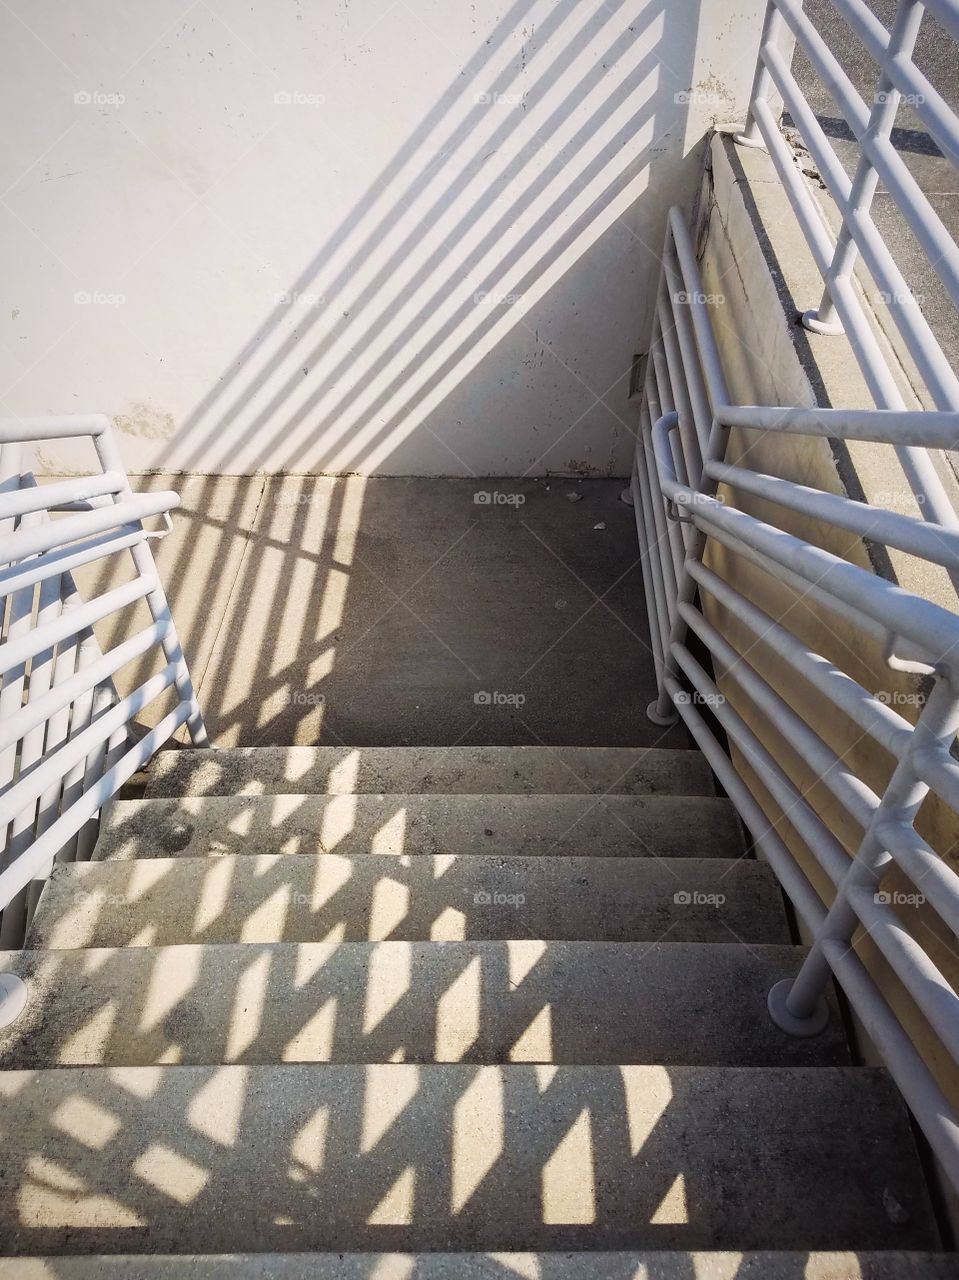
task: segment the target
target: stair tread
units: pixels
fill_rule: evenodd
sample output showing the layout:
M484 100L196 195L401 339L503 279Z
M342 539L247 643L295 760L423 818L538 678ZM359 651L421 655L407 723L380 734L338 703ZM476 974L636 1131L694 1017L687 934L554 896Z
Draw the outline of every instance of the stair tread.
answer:
M766 1010L766 993L777 980L795 975L805 953L801 947L731 944L543 942L531 939L505 942L428 942L231 944L0 953L0 968L25 980L29 999L17 1021L0 1031L0 1067L18 1069L74 1065L117 1065L309 1062L497 1062L783 1065L848 1063L841 1022L835 1010L825 1033L815 1038L791 1038L776 1028Z
M107 1255L25 1259L0 1259L0 1280L129 1280L132 1273L140 1280L180 1280L187 1262L192 1280L415 1280L505 1280L509 1277L542 1277L546 1280L749 1280L899 1280L954 1280L959 1270L959 1254L902 1252L795 1252L775 1251L725 1252L581 1251L565 1253L317 1253L221 1255Z
M743 852L743 835L736 812L728 799L709 796L555 795L476 795L370 794L321 796L291 793L281 795L185 797L116 801L105 814L95 855L97 859L257 852L420 853L450 854L503 853L532 855L671 856L737 856Z
M749 860L459 855L344 855L334 854L227 855L214 859L188 857L60 864L45 886L27 939L30 948L112 947L200 942L313 942L335 934L341 941L392 939L445 941L531 937L554 940L655 941L667 934L671 941L789 943L790 935L778 882L767 864Z
M520 746L516 747L299 747L294 746L162 751L152 761L147 783L146 796L298 792L336 794L363 792L445 793L617 793L714 794L713 776L701 752L653 748Z
M936 1249L938 1240L904 1106L884 1071L868 1068L563 1067L382 1064L64 1069L0 1073L0 1235L12 1253L43 1254L129 1251L131 1244L152 1253L340 1249L818 1249ZM888 1212L891 1196L903 1212Z

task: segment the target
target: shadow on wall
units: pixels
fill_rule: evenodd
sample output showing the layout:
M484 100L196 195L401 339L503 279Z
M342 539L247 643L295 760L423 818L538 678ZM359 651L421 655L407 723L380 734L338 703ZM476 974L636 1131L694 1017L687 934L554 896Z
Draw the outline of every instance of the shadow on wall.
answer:
M536 5L520 0L330 237L278 300L272 311L151 464L165 470L505 474L557 472L628 473L633 430L621 417L635 344L648 325L664 208L689 194L695 175L681 155L698 20L695 3L668 6L661 0L615 0L598 6L559 2L512 53L517 32ZM623 316L630 317L630 332L616 331Z

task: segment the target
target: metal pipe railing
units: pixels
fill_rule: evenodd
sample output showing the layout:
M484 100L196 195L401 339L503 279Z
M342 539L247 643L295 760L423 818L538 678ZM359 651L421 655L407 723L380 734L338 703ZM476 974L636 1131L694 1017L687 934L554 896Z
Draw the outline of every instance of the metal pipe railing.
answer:
M671 212L662 262L670 306L659 295L643 397L633 490L660 693L647 714L659 724L681 717L741 815L759 852L768 859L813 939L799 974L769 991L769 1013L781 1028L799 1036L818 1033L828 1015L823 988L834 977L877 1047L948 1175L959 1188L959 1120L931 1069L856 952L857 937L865 929L950 1061L959 1064L959 999L916 931L882 896L883 877L893 868L918 887L947 928L959 926L959 878L914 828L919 808L931 791L959 814L959 764L949 755L959 724L959 616L784 528L776 513L797 513L822 527L907 553L959 580L959 521L927 450L959 445L959 406L952 403L928 412L906 411L894 375L884 363L847 267L830 282L849 340L863 364L878 407L848 410L732 405L689 234L677 209ZM868 441L893 448L922 513L917 518L726 462L730 429ZM930 673L933 688L916 725L817 650L794 627L788 606L777 618L748 598L735 574L740 563L767 575L770 590L792 592L869 642L894 671ZM755 138L765 139L786 183L797 186L795 205L824 278L837 257L825 220L791 159L768 106L757 100L749 122ZM846 721L857 755L843 754L823 735L822 706ZM818 891L791 846L806 849L821 870ZM724 575L703 561L711 544L725 548ZM765 520L730 504L741 497L762 501ZM682 528L685 556L677 566L669 526ZM815 690L821 720L810 722L804 691ZM792 776L796 767L815 782L815 799ZM772 741L787 742L794 764L780 762ZM786 667L798 686L781 689L775 675ZM830 798L829 821L817 811L823 788ZM756 78L771 93L778 83L772 73ZM761 67L781 69L773 55ZM868 778L857 762L869 758Z
M144 530L143 521L158 514L167 519L180 500L171 492L133 495L108 419L98 416L0 421L0 567L0 679L0 836L0 948L21 946L42 882L55 861L89 856L96 833L96 819L102 805L169 735L186 723L195 746L209 745L191 680L147 540L158 535ZM99 474L38 485L23 463L23 445L62 437L91 439L100 465ZM72 570L129 552L135 578L85 601L79 596ZM92 630L96 623L143 600L150 610L152 623L104 654ZM129 727L141 709L173 690L177 704L159 726L131 747ZM131 662L162 654L164 667L124 698L117 695L112 679Z

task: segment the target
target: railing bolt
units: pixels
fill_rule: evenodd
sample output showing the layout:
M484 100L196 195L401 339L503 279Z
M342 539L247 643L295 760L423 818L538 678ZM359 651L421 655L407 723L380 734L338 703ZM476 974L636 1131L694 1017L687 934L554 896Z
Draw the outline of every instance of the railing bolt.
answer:
M0 1027L10 1026L20 1015L27 1003L28 988L22 979L13 973L0 973Z

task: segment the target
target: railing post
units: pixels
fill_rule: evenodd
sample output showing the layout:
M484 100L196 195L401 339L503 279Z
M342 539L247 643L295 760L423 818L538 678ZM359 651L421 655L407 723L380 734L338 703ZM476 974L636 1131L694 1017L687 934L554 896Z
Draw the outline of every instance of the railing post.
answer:
M912 824L930 787L918 777L912 763L918 753L930 749L949 750L959 730L959 698L946 679L939 678L866 831L863 839L814 943L795 980L784 979L773 986L766 1001L771 1018L780 1029L794 1036L814 1036L823 1030L829 1018L824 993L833 972L825 948L831 943L852 947L852 939L861 922L848 897L853 889L878 887L883 869L893 860L883 844L881 828L889 822Z
M760 52L750 96L746 123L742 132L734 135L734 140L738 145L765 150L766 147L753 112L753 103L768 98L773 87L773 83L771 75L762 59L761 50L767 42L777 43L786 31L786 24L774 1L769 0L766 11L759 46Z
M146 597L154 622L166 624L161 643L167 661L175 665L176 671L175 684L181 700L189 706L190 710L186 723L194 746L203 748L210 745L209 738L172 616L162 585L158 586ZM93 439L102 470L117 472L125 478L124 488L116 495L116 501L134 497L126 476L126 469L112 433L112 426L108 426ZM129 548L139 575L153 575L155 568L152 553L146 543L140 543Z
M882 63L866 132L871 135L889 139L894 125L900 103L900 95L888 74L887 65L899 55L911 56L925 9L919 0L899 0L896 16ZM858 248L848 228L847 222L843 219L832 260L825 279L825 287L818 309L806 311L802 317L802 326L815 333L828 336L839 336L845 332L833 301L831 285L835 280L850 277L858 256ZM861 149L848 200L849 211L866 214L870 208L878 185L878 173Z

